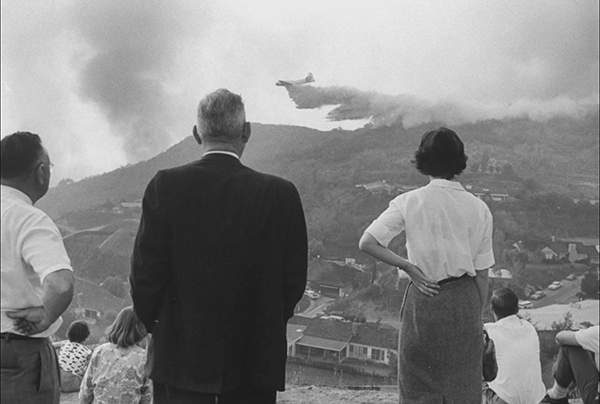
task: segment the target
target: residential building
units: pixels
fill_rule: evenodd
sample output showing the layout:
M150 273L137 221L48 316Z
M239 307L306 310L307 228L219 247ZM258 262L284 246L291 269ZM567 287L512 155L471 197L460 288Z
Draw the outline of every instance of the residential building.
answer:
M308 318L296 316L288 322L288 330L292 329L296 334L288 332L288 352L295 352L295 356L315 359L339 363L345 361L355 359L382 364L389 365L392 356L397 354L398 330L375 323L360 323L320 318ZM302 337L296 338L298 333L302 333Z

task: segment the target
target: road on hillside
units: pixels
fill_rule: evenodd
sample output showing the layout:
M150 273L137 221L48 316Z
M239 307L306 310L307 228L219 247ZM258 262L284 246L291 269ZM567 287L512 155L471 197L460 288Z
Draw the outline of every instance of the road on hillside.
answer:
M580 290L582 276L578 276L576 280L570 281L565 279L561 280L563 286L556 290L550 290L547 288L543 289L547 296L541 299L532 301L534 308L538 308L556 304L566 304L572 302L577 301L577 297L575 296Z
M323 309L331 302L336 299L321 296L317 299L311 299L310 306L300 315L307 317L315 317L323 313Z

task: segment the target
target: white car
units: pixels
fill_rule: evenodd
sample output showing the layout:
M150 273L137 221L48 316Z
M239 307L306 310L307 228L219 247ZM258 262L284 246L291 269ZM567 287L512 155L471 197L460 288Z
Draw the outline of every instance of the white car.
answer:
M532 302L528 300L524 301L519 301L518 304L519 309L531 309L534 307Z
M549 284L548 289L553 290L560 289L558 288L562 287L562 283L559 281L555 281L550 285Z

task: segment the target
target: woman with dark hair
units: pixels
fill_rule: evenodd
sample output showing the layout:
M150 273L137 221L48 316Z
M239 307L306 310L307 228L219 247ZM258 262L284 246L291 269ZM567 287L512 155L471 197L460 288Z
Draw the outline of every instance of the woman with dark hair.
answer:
M64 342L63 341L52 344L57 348L61 348L58 358L60 367L61 381L61 392L74 392L79 391L82 379L87 367L92 350L82 344L89 337L90 333L88 324L83 320L76 320L71 323L67 330L67 335L68 341Z
M95 403L136 404L152 403L152 385L145 372L146 352L139 344L148 336L146 330L130 306L121 311L113 323L107 330L108 342L97 347L92 354L91 360L82 382L79 397L81 404Z
M492 248L492 215L484 202L466 191L455 178L466 168L467 157L464 152L464 145L455 132L445 127L427 132L423 137L414 159L417 170L431 178L427 186L402 194L391 201L389 207L365 230L358 247L377 259L406 272L411 280L407 289L401 311L401 326L399 342L399 381L401 403L443 403L480 404L481 398L483 333L482 312L488 289L488 268L494 264ZM387 247L392 239L403 231L406 232L408 259L402 258Z

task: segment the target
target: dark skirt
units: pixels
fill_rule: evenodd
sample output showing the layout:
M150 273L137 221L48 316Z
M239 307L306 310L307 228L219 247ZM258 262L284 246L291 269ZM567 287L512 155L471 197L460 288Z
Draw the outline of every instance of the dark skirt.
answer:
M433 297L425 296L411 282L406 292L401 315L401 326L399 342L399 387L401 404L480 404L482 397L482 355L483 343L481 306L475 280L470 277L464 277L455 281L441 285L440 293Z

